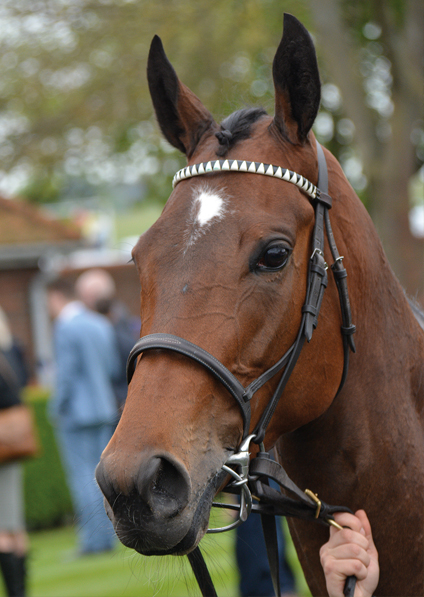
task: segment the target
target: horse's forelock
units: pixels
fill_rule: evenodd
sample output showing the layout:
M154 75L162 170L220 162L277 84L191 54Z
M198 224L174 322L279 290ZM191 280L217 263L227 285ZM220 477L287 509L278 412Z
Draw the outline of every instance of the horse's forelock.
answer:
M256 122L263 116L267 115L267 112L262 108L254 107L256 108L243 108L233 113L223 120L220 126L220 131L216 135L220 145L216 153L220 156L224 156L230 148L234 146L239 141L250 137L252 125Z

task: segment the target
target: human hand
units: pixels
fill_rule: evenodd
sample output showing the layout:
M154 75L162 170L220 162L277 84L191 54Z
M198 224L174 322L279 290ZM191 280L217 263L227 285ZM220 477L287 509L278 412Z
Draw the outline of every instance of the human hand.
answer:
M329 541L320 548L320 557L326 580L327 590L330 597L343 597L344 584L348 576L355 576L357 580L354 597L371 597L377 586L379 577L378 553L374 544L370 524L366 514L363 510L358 510L355 515L347 513L336 513L334 517L337 523L346 528L339 530L331 525Z

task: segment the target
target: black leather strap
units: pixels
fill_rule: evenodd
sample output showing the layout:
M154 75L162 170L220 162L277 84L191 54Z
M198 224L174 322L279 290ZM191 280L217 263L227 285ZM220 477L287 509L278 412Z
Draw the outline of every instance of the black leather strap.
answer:
M130 353L127 363L127 380L129 385L132 378L136 364L137 359L139 355L149 350L160 349L164 349L173 351L188 357L204 366L208 370L219 380L230 393L240 406L243 419L243 425L246 435L248 431L250 423L250 409L249 396L245 394L245 389L233 374L212 355L203 349L193 344L182 338L169 334L156 333L146 336L137 341Z
M356 329L351 320L351 311L346 279L348 274L343 266L343 257L340 256L335 240L331 225L328 209L325 209L324 216L328 241L334 262L331 267L337 285L342 313L343 324L341 329L343 335L347 337L347 341L350 349L355 353L355 344L352 336ZM317 141L317 154L319 171L318 182L318 191L317 199L322 202L324 197L324 204L327 200L328 194L328 170L326 164L325 156L321 145Z
M194 574L200 589L203 597L218 597L202 554L199 547L197 547L187 555Z
M330 250L334 261L331 267L338 291L342 317L342 323L341 330L343 342L344 362L342 375L338 390L336 395L338 395L343 387L347 378L349 363L349 351L356 352L353 336L357 328L352 324L351 310L347 285L347 272L343 265L343 258L339 254L332 229L328 210L329 206L324 212L324 218ZM327 201L328 193L328 172L324 152L322 147L317 141L317 154L319 171L318 182L318 197L324 197L324 205Z
M275 516L266 514L261 514L261 521L265 542L265 543L274 591L276 596L281 596L279 566L279 554L276 525L277 521Z
M247 387L245 391L246 396L250 399L256 392L260 388L267 382L277 373L284 367L286 366L295 347L295 342L287 351L279 361L262 374Z
M343 257L340 256L335 242L330 220L328 213L326 213L325 218L328 239L334 262L331 267L336 283L339 295L339 299L341 307L342 317L342 324L341 329L343 336L352 352L356 352L354 340L352 336L355 332L356 328L352 323L352 317L347 285L347 272L343 265Z
M253 492L260 500L259 504L272 505L273 513L280 516L293 517L319 522L328 525L328 520L332 520L335 512L352 512L349 508L342 506L334 506L322 501L317 518L317 503L303 491L290 479L285 470L280 464L270 458L267 453L263 452L251 461L249 472L249 477ZM279 492L268 485L268 479L272 479L287 491L292 494L294 498ZM270 513L270 509L266 508L267 513Z
M304 313L298 335L293 346L289 361L286 367L275 391L271 399L267 405L253 433L255 437L253 441L258 444L262 443L269 423L274 413L280 398L288 382L290 376L297 362L305 340L305 337L303 332L304 328L306 315Z
M344 589L344 596L347 597L354 597L354 594L356 586L357 578L354 576L348 576L345 582Z
M333 513L338 512L352 512L348 507L329 505L321 500L319 505L305 493L290 479L282 466L270 458L269 453L261 452L250 462L249 473L249 482L253 493L260 501L251 511L261 513L262 524L273 583L276 596L279 596L278 549L275 535L275 523L271 522L273 516L281 515L288 517L294 517L329 524L328 520L334 520ZM344 593L345 597L353 597L357 580L355 576L350 576L345 580ZM291 492L297 499L293 499L269 486L268 479L272 479L287 491Z

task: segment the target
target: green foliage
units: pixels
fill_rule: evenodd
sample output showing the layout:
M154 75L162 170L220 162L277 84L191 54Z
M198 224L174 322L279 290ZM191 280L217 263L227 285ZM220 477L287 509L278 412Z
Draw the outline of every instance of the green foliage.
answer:
M162 207L157 201L139 203L127 210L116 218L115 229L116 236L120 241L125 238L135 236L133 237L138 237L153 225L161 215ZM125 245L121 245L125 248Z
M390 26L396 28L403 26L406 12L406 2L403 0L384 0L383 4L380 0L357 0L355 3L350 0L341 0L341 4L345 18L349 24L355 31L356 35L363 35L363 27L368 23L390 22Z
M124 127L126 128L122 128L115 133L115 141L114 150L118 153L123 153L129 150L131 146L131 129Z
M291 12L310 27L306 0L218 0L212 3L201 0L167 0L127 2L112 0L106 2L51 2L34 4L33 0L4 0L0 12L0 27L15 34L4 35L0 41L2 76L0 84L0 115L8 124L0 150L3 171L35 180L34 186L21 194L47 202L51 201L51 188L38 182L59 172L63 187L67 177L83 178L94 184L127 182L129 178L145 178L151 174L143 165L160 147L160 134L155 125L153 138L145 138L143 125L152 121L153 111L149 95L145 71L150 43L155 34L161 35L166 50L181 80L197 94L219 120L244 104L261 104L273 110L271 67L273 53L281 37L284 12ZM165 200L160 191L159 202Z
M58 201L62 191L63 182L63 177L57 175L49 175L48 173L41 171L38 175L32 178L25 188L22 189L21 194L31 203L37 204L40 203L53 203Z
M64 472L61 463L52 427L49 422L47 414L48 394L45 390L32 388L26 390L25 397L26 402L33 408L41 447L40 455L36 458L26 461L24 465L25 493L25 506L27 525L29 529L49 528L64 523L72 514L72 503Z

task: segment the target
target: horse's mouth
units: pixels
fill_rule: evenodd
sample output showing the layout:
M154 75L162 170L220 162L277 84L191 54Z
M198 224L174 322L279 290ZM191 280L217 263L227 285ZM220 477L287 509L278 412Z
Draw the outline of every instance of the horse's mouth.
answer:
M116 499L112 508L106 499L104 500L107 513L114 526L115 531L120 541L126 546L143 555L186 555L195 549L207 531L212 502L217 491L226 475L225 471L219 471L209 482L198 500L194 499L180 512L171 518L156 518L137 495L121 496Z
M112 513L110 507L105 506L111 520L118 538L125 546L147 556L156 555L185 555L194 549L198 544L205 533L207 528L207 519L205 524L205 520L196 520L194 516L186 532L186 521L171 521L160 523L155 521L150 524L147 522L136 524L129 519L120 517ZM182 533L181 539L179 538Z

